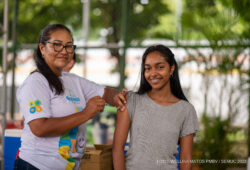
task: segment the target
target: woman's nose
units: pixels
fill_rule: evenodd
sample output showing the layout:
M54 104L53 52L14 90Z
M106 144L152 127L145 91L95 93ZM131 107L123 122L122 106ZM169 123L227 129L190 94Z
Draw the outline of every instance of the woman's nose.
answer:
M61 52L61 53L65 54L69 53L65 50L67 49L64 47Z

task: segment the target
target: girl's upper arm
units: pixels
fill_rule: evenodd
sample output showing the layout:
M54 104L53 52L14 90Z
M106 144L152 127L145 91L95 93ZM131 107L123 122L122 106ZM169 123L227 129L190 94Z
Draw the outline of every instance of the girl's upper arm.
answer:
M117 119L115 131L114 136L114 147L120 147L124 148L125 143L127 139L128 134L130 126L130 119L127 108L124 111L118 110L117 115Z

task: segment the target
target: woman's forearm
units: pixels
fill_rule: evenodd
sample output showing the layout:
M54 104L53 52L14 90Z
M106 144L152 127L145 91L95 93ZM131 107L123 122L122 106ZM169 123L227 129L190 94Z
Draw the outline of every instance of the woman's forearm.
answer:
M91 117L91 115L87 113L83 110L83 111L67 116L63 117L53 118L42 118L33 120L30 122L29 123L31 130L33 133L35 135L39 137L47 137L58 136L77 126L78 126L83 123L88 121Z
M104 100L98 96L95 96L89 100L85 107L82 111L72 114L68 116L55 118L40 118L33 120L28 123L31 130L34 135L41 137L43 137L58 136L79 125L86 122L97 114L98 112L103 111L105 104Z
M106 89L105 87L105 89L103 97L106 102L107 103L113 106L116 106L116 101L115 103L114 97L120 92L116 89L107 87Z
M107 103L113 106L115 106L122 110L123 111L125 110L126 106L126 100L127 100L125 96L125 94L127 90L125 89L122 90L122 92L120 92L117 90L113 88L105 88L105 89L104 93L103 98L106 102Z

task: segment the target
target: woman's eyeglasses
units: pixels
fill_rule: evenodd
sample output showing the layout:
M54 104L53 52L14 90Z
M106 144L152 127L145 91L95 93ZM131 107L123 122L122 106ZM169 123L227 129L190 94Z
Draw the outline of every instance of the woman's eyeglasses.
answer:
M76 47L76 45L64 45L61 43L54 42L48 41L45 42L48 43L52 44L55 52L60 52L64 49L62 48L65 48L66 52L70 54L74 53L74 51Z

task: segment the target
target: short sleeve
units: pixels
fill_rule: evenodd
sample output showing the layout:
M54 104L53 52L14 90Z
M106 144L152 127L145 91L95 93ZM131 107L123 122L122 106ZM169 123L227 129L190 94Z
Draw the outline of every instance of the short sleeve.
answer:
M17 93L17 100L19 104L21 113L23 114L25 118L25 122L27 123L34 119L46 117L51 117L50 98L51 98L50 94L51 92L46 79L40 75L37 75L40 73L33 73L24 83L18 90Z
M93 97L98 96L102 97L104 93L105 86L100 85L88 80L84 78L79 77L80 79L81 86L83 93L84 91L84 96L86 100L86 102Z
M199 125L197 115L195 110L193 106L191 105L190 109L186 109L188 110L188 113L187 113L185 118L183 122L180 134L180 137L182 137L199 132Z
M135 102L136 98L136 94L133 92L129 91L128 93L127 106L128 113L131 121L132 121L135 110L136 103Z

